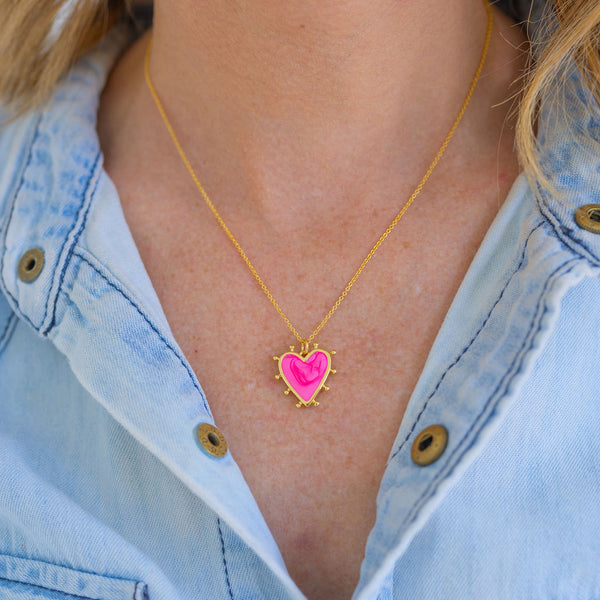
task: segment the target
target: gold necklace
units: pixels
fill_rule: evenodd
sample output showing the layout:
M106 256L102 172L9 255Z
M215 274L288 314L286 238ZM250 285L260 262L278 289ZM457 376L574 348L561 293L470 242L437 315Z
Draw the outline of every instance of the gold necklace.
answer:
M492 31L492 12L489 3L485 1L488 18L488 23L484 45L480 61L462 106L452 126L433 160L419 183L399 212L370 250L329 311L310 335L306 338L302 337L281 308L240 245L220 215L201 184L178 140L158 96L149 73L149 61L152 44L152 39L147 45L144 68L146 82L160 114L180 156L195 184L214 216L256 280L260 287L300 344L300 350L297 354L292 344L289 351L273 358L278 362L279 372L275 377L283 380L286 385L285 394L295 394L297 407L318 406L316 398L320 391L329 389L325 382L330 374L336 373L331 364L335 352L322 349L313 341L340 305L370 260L401 219L423 188L446 149L467 108L480 75L486 58Z

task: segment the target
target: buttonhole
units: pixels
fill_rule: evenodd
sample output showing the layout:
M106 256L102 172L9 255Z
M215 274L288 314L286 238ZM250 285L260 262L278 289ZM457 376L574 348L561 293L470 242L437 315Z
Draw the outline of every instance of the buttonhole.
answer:
M210 443L215 447L221 446L220 445L220 441L218 436L213 432L208 432L207 437Z
M419 451L423 452L424 451L431 446L431 445L433 441L433 436L430 434L428 434L419 442L418 447Z

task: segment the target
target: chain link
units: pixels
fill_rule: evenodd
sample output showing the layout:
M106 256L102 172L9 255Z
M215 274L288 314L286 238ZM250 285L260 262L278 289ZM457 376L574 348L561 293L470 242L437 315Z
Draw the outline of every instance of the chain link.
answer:
M488 18L487 30L482 53L480 61L462 106L454 122L442 144L424 175L406 202L363 260L360 265L328 312L308 338L303 338L284 312L275 298L262 279L243 249L226 224L201 184L176 135L156 91L149 72L149 62L152 45L152 38L149 42L146 51L144 67L145 79L158 110L180 156L200 193L219 224L245 263L260 287L298 341L306 345L313 341L341 304L364 269L381 245L393 230L420 193L443 155L459 124L469 104L486 59L491 37L493 18L490 4L485 1Z

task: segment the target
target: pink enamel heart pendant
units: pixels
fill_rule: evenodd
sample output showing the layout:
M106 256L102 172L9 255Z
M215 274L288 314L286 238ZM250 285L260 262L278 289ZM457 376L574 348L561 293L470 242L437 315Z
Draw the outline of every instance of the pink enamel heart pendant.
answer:
M299 354L294 352L294 346L290 346L290 350L279 357L273 357L278 361L279 373L275 379L283 379L287 386L285 394L293 393L299 401L295 404L299 408L303 406L319 405L315 398L322 389L326 391L330 388L325 383L330 373L336 373L331 367L331 357L336 351L329 352L319 349L316 343L313 350L307 351L307 344L303 343L303 351Z

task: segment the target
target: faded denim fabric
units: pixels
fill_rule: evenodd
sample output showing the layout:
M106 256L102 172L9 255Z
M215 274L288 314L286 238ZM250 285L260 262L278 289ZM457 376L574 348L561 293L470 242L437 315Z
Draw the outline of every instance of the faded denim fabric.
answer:
M11 600L87 598L97 600L229 600L304 597L289 577L278 549L232 456L214 458L200 448L193 433L200 422L213 423L208 399L172 335L122 214L117 193L104 171L95 126L98 97L110 68L127 39L116 30L92 53L80 61L44 107L0 129L0 599ZM368 541L355 599L460 600L599 600L600 596L600 235L578 228L573 213L580 204L600 203L600 118L574 70L566 94L567 111L550 101L545 102L539 125L543 167L556 190L531 189L525 177L519 177L473 262L438 335L404 417L379 493L377 519ZM443 424L449 432L448 447L438 461L424 468L413 464L409 451L417 434L430 424ZM42 248L46 263L37 280L26 284L16 275L19 258L28 248Z

